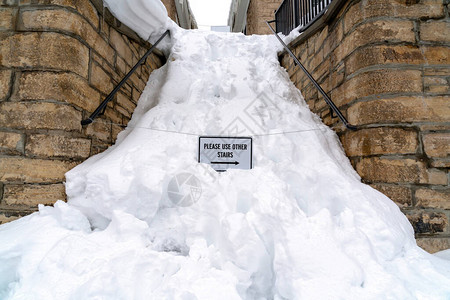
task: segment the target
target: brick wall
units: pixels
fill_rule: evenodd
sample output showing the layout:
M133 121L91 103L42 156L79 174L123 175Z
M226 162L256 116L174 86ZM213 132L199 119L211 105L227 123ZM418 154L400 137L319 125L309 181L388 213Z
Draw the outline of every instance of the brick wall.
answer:
M145 85L150 73L164 63L164 57L153 53L128 81L107 108L101 121L82 128L80 121L90 115L105 97L146 51L151 46L112 17L99 0L2 0L0 5L0 223L34 211L38 203L51 204L60 199L65 199L64 184L64 173L90 156L104 150L115 141L117 135L128 122Z
M450 189L449 184L450 146L450 23L448 1L436 0L393 1L389 0L348 1L332 21L316 33L303 35L291 44L296 54L340 108L351 123L360 127L355 133L344 129L337 119L331 118L329 109L322 98L299 68L294 68L292 60L285 54L280 58L296 86L301 90L310 108L338 132L346 152L362 180L385 194L398 204L410 220L416 232L418 244L430 252L450 248Z
M269 21L274 19L274 13L278 8L282 1L283 0L250 0L247 17L247 22L246 33L249 34L272 34L272 33L264 21Z

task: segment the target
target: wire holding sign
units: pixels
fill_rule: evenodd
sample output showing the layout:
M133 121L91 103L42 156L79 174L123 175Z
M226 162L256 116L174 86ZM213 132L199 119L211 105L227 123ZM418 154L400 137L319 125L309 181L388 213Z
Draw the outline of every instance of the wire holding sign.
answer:
M199 147L198 162L203 163L210 164L215 171L222 172L231 169L252 169L252 137L231 137L209 136L204 136L199 138Z

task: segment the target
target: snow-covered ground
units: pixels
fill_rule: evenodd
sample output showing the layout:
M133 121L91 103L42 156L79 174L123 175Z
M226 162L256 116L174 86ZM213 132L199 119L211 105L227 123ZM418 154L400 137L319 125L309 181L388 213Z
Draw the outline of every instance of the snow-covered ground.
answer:
M427 253L416 246L412 227L394 203L382 194L362 183L343 152L336 135L311 112L277 60L278 42L272 37L182 30L167 22L171 29L172 49L167 65L153 72L127 129L120 134L116 143L106 151L89 159L66 174L69 203L59 202L53 207L40 206L38 212L0 227L0 299L347 299L450 299L450 261ZM253 169L217 173L208 165L197 163L198 139L201 135L253 137ZM175 192L188 196L188 201L181 204L169 196Z

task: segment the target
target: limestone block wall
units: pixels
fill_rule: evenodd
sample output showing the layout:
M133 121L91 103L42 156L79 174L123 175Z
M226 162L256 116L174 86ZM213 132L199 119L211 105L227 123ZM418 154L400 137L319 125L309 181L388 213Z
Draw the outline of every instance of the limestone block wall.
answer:
M107 108L103 117L89 126L82 127L79 122L90 115L105 97L146 51L151 46L115 19L104 9L101 1L79 0L2 0L0 6L0 223L34 211L38 203L51 204L60 199L65 199L64 186L64 173L90 156L104 150L115 141L117 135L128 122L151 72L163 64L166 58L157 54L152 54L127 82Z
M250 0L247 16L247 21L246 34L272 34L272 33L264 21L269 21L274 19L274 13L282 2L282 0Z
M294 68L292 60L285 54L280 58L295 85L301 90L310 108L337 131L347 154L353 165L364 181L388 196L397 203L410 220L416 232L418 244L432 252L450 248L450 194L449 179L450 157L450 22L448 1L436 0L393 1L389 0L349 0L331 22L315 33L306 33L291 44L296 54L328 93L350 122L359 127L356 132L345 130L336 118L332 118L325 102L298 67Z

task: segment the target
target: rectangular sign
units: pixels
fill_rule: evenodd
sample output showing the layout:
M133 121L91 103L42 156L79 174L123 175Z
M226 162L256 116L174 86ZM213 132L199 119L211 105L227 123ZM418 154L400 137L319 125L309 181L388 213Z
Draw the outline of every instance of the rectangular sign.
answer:
M199 138L199 152L198 159L199 163L206 163L211 165L213 169L220 172L229 169L252 169L252 137L226 137L204 136Z

